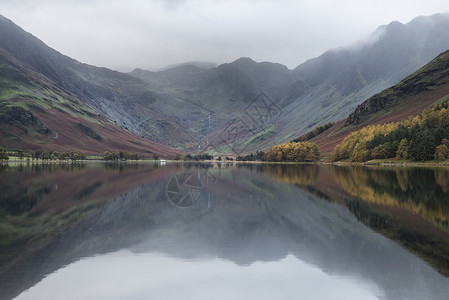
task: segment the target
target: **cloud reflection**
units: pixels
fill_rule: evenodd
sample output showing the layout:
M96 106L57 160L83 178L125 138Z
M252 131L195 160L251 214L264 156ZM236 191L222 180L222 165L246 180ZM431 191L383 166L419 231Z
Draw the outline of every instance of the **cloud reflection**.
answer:
M382 292L374 283L348 276L326 274L316 267L307 264L290 255L278 261L266 262L255 262L248 266L240 266L229 261L217 258L186 260L166 256L156 253L135 254L128 251L121 251L85 259L69 265L46 277L35 286L21 294L16 299L143 299L348 299L376 299L383 298Z

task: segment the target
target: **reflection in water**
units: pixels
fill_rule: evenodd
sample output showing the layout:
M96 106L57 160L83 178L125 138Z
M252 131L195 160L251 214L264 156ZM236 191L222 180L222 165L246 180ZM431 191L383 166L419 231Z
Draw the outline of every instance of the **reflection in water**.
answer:
M307 164L301 165L288 165L268 164L263 165L263 170L271 175L273 179L287 183L291 184L304 185L310 185L316 182L319 172L319 166L313 164L311 165Z
M393 207L386 220L395 227L384 226L384 230L396 231L408 226L408 218L402 218L402 207L384 202L378 207L376 202L360 200L361 196L351 193L350 178L386 195L393 194L393 185L403 192L415 188L411 178L416 175L400 170L401 183L392 184L391 173L384 174L389 180L384 181L381 174L365 169L369 176L356 168L319 167L314 165L168 164L163 166L143 165L128 166L110 165L86 166L78 170L57 169L45 171L9 168L0 175L0 184L8 188L8 194L1 194L0 244L0 296L10 298L20 294L19 299L59 298L134 299L159 298L256 298L319 299L332 297L348 299L446 299L449 288L449 279L441 275L420 259L392 241L366 227L360 221L389 237L374 224L383 224L383 208ZM442 223L421 223L426 229L421 232L417 224L407 234L425 233L441 245L448 242L447 231ZM436 212L443 204L426 200L425 209ZM311 189L327 197L325 202L310 194ZM441 184L437 183L437 172L431 171L435 184L444 192ZM401 237L403 241L410 240L409 235ZM11 200L20 195L22 200ZM191 191L200 191L200 196Z
M344 278L327 274L316 268L301 261L290 255L278 261L253 263L250 267L241 267L231 262L217 258L197 261L189 261L153 253L136 254L128 251L121 251L97 257L84 259L62 269L46 278L34 288L22 294L18 299L48 299L48 291L52 290L52 296L56 299L201 299L297 299L299 295L303 299L378 299L382 297L382 291L375 285L356 278ZM326 289L316 289L324 285ZM155 269L159 272L148 272Z
M200 201L203 196L204 187L202 183L200 173L195 174L194 172L184 172L186 173L176 174L171 177L167 184L167 197L170 203L175 206L180 208L185 207L190 207L194 205Z
M444 275L449 276L449 233L448 229L449 207L449 193L441 179L447 176L448 170L443 168L434 169L420 168L377 168L355 167L330 167L330 171L334 176L335 180L351 195L363 200L362 202L353 199L345 198L346 204L353 213L368 226L397 241L427 261Z
M391 207L398 207L415 214L418 214L440 226L446 229L448 228L449 208L449 193L447 189L448 182L441 180L448 177L448 170L444 169L408 168L382 169L376 168L372 169L364 167L353 167L349 168L341 167L334 167L330 169L334 174L335 179L343 186L345 190L353 195L361 198L366 201Z

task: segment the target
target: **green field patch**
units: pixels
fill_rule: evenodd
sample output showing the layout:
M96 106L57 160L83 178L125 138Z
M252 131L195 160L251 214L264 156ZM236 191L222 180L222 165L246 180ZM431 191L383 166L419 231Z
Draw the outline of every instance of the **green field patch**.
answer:
M277 133L277 124L271 124L271 125L265 128L261 131L247 139L246 139L240 147L240 149L247 149L252 145L254 145L265 140L266 140L271 137L275 134Z
M436 105L441 104L445 102L449 99L449 94L445 96L444 96L441 98L432 103L432 105Z

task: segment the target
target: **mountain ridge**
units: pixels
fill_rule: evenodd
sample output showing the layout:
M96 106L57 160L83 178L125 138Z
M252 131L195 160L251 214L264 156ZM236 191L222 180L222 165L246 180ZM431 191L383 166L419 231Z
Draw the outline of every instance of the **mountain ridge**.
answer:
M316 143L320 149L320 153L325 156L329 155L336 145L343 141L346 136L369 125L378 125L400 121L416 115L420 113L425 109L434 105L439 104L449 99L449 49L440 54L434 59L424 66L395 85L379 93L374 95L363 102L346 118L338 121L334 126L310 140Z
M85 151L91 154L101 154L105 151L122 150L149 156L154 153L169 157L173 157L180 152L141 138L117 126L106 117L95 111L73 93L47 75L56 74L50 71L40 72L42 64L32 67L27 62L26 55L15 53L19 60L3 47L0 50L0 144L11 149L21 149L25 150L46 149L50 151L69 151L76 150ZM53 55L71 63L75 61L56 52L51 50L49 56ZM9 37L3 34L0 39L0 44L5 44ZM36 39L32 39L39 47L48 48L43 43ZM7 24L17 30L8 19L3 18ZM32 36L23 31L18 31L25 36ZM42 56L41 52L37 51L37 57ZM30 42L30 49L36 49Z
M268 62L257 63L249 58L240 58L233 62L206 69L190 64L186 64L162 71L154 72L136 69L129 73L122 73L81 63L63 55L21 29L6 18L0 19L0 47L40 76L45 78L69 95L78 99L96 114L143 138L174 148L192 152L201 152L207 149L213 153L238 154L267 149L276 143L288 141L318 125L342 119L355 109L362 101L394 84L420 67L444 50L449 49L449 28L449 14L440 14L429 17L419 17L406 24L395 22L378 28L377 38L356 47L333 49L290 70L281 64ZM239 131L234 135L229 133Z

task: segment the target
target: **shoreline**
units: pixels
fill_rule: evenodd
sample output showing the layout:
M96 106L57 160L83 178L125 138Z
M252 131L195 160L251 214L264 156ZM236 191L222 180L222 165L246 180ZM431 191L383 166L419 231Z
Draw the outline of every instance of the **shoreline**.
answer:
M151 160L139 160L135 161L129 160L117 161L91 160L87 160L67 161L52 160L54 161L41 161L11 160L0 162L0 165L17 165L56 164L70 164L89 163L112 164L161 164L163 165L167 163L206 163L229 164L279 164L302 165L325 165L348 166L357 166L374 167L378 166L389 167L449 167L449 160L441 163L433 162L420 162L404 161L400 162L386 161L351 162L346 161L334 162L319 161L315 162L280 162L258 161L220 161L216 160L198 161L174 160L157 161Z

